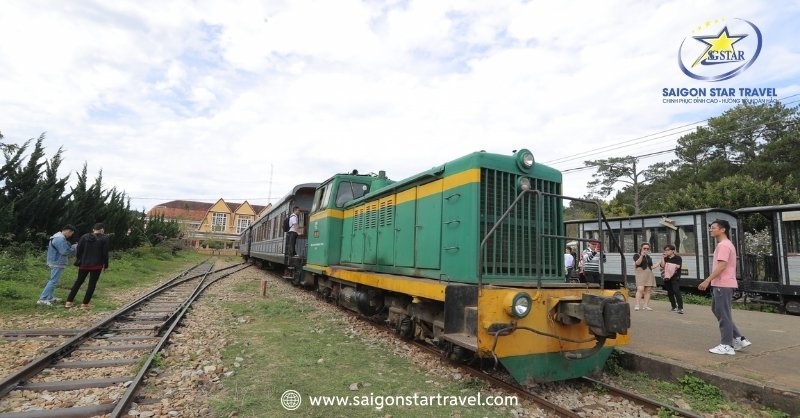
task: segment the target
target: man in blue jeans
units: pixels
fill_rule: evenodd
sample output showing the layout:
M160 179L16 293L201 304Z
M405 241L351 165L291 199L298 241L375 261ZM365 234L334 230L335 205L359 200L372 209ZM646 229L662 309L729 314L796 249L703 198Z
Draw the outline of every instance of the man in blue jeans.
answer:
M68 255L76 252L76 244L70 244L68 240L75 232L75 228L72 224L68 224L63 227L61 231L56 233L51 237L48 245L47 258L47 264L51 269L50 277L41 294L37 304L51 306L53 302L59 301L54 296L54 291L67 265Z

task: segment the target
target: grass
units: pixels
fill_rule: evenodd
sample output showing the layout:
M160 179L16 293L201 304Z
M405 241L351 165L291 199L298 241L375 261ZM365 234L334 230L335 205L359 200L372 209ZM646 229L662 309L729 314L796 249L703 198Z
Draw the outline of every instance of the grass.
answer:
M176 256L160 251L153 251L149 248L142 248L124 252L111 252L110 268L102 273L91 302L96 310L109 310L118 307L118 303L108 297L115 292L145 286L150 286L168 274L178 272L207 258L192 251L180 251ZM21 255L4 252L0 254L0 316L23 315L46 311L51 312L55 315L66 315L66 310L36 305L39 296L49 277L50 270L45 264L45 252ZM55 292L56 297L65 299L77 275L77 267L69 265L64 272ZM78 293L75 304L81 303L88 282L88 278Z
M296 390L301 396L301 405L290 416L303 417L371 417L382 416L405 417L463 417L510 416L510 409L484 406L380 406L384 395L411 397L418 393L418 398L437 395L474 396L485 389L483 382L467 379L457 381L426 373L408 359L392 353L392 345L384 341L352 334L345 319L325 314L313 306L298 303L281 294L281 290L270 286L267 299L252 303L230 303L225 306L236 316L248 316L254 320L239 326L236 340L226 348L223 357L224 364L233 364L238 356L255 366L238 368L235 375L225 381L225 392L211 401L216 416L262 417L290 415L279 400L286 390ZM311 406L310 396L341 396L363 404L359 406Z
M684 375L675 381L665 381L652 378L642 372L632 372L615 366L612 372L606 369L606 376L612 379L610 383L620 387L631 389L643 395L670 405L681 407L681 403L687 405L692 411L711 413L726 413L732 416L783 418L790 417L786 413L762 406L727 398L721 389L691 374ZM656 413L660 417L668 417L673 416L667 409L661 409ZM610 360L612 363L617 361L613 356ZM734 412L742 415L733 415Z

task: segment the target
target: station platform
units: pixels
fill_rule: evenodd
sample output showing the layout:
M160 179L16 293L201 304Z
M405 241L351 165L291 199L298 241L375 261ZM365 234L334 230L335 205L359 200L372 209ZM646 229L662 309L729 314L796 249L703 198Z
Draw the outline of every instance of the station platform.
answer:
M720 341L718 323L709 306L685 305L683 315L672 312L668 301L651 301L652 311L634 311L631 297L631 344L620 349L622 366L629 369L643 371L654 377L672 381L690 372L736 397L744 397L789 413L793 416L800 416L800 316L787 315L754 311L733 310L733 318L740 331L753 344L733 355L719 355L710 353L708 349L717 346Z

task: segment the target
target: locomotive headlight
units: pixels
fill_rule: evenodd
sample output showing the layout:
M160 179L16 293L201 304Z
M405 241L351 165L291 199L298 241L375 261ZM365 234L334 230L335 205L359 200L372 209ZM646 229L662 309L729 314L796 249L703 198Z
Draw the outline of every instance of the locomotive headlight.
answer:
M518 180L519 189L523 191L530 190L531 188L531 182L530 178L524 177L520 177L519 182Z
M516 157L517 163L520 169L525 171L529 171L533 166L535 162L534 156L533 156L532 152L526 149L522 149L517 152Z
M511 299L510 304L507 305L507 313L517 318L523 318L528 315L531 309L532 303L532 299L527 293L521 292L514 295Z

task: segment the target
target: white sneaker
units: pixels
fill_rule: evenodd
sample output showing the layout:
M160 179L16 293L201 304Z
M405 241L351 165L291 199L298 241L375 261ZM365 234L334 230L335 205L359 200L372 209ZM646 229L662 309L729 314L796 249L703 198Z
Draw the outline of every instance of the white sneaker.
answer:
M752 343L744 337L743 336L738 338L734 339L734 344L733 346L734 350L738 351L751 345Z
M49 300L43 300L41 299L36 301L37 305L41 305L52 306L52 302Z
M721 344L713 348L709 349L709 352L716 354L727 355L735 355L735 352L732 346Z
M640 306L638 305L635 306L635 311L639 311L640 310Z
M652 308L648 306L644 306L644 308L643 309L647 311L653 311L653 309Z

